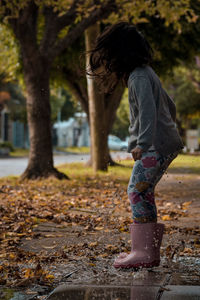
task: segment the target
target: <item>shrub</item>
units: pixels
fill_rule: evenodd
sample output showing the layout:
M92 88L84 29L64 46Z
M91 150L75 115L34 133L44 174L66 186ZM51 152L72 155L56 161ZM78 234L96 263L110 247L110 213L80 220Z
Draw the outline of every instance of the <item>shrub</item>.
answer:
M3 141L5 142L0 142L0 148L9 148L10 151L14 151L14 148L11 142L7 141Z

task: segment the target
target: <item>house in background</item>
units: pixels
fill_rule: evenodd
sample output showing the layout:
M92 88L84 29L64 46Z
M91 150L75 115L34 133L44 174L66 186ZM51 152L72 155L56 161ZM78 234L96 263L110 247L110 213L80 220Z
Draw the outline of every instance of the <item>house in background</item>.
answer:
M88 146L90 145L89 125L88 124L87 117L86 113L82 112L79 112L75 113L74 118L70 118L68 121L60 121L54 124L53 129L53 141L54 146L62 147L66 147L77 146L77 147Z
M13 100L10 95L9 92L1 91L0 94L0 142L9 142L16 148L27 148L29 147L28 128L27 124L25 124L19 121L13 121L10 116L9 103Z
M28 126L19 121L14 121L10 119L10 115L8 109L5 107L0 113L0 141L3 142L10 142L13 146L15 148L29 148L29 147Z
M28 125L18 120L12 120L11 115L10 107L12 106L12 102L16 102L14 105L17 105L17 102L11 96L9 92L0 91L0 142L10 142L14 148L29 148L29 138ZM69 119L68 121L60 121L53 125L52 132L52 138L54 146L64 147L77 146L79 147L84 146L89 146L89 128L87 120L87 114L78 112L80 113L75 113L74 117Z
M88 146L90 145L89 128L87 120L87 116L82 113L76 113L74 118L71 118L67 121L58 122L54 124L52 129L53 143L54 146L65 147L78 146L76 147ZM0 112L0 142L10 142L14 148L29 148L29 139L28 128L27 124L25 124L19 121L14 121L10 118L10 114L8 109L6 105Z

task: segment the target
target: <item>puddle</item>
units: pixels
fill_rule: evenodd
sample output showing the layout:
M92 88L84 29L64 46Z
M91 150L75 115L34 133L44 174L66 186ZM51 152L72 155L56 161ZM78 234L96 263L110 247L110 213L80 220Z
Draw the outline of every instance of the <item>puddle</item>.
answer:
M143 286L124 287L108 286L88 286L83 287L69 286L64 285L57 288L49 295L48 300L84 300L112 300L110 299L117 300L147 300L145 299L151 300L155 299L159 289L159 287Z
M191 257L193 256L188 257L184 256L183 257L179 256L178 258L179 262L180 262L187 265L191 267L191 266L196 267L200 267L200 258L196 257Z
M24 289L22 292L22 290L18 290L14 288L6 288L0 287L0 300L31 300L40 299L40 296L41 295L48 294L49 292L49 288L47 289L46 287L38 286L36 285L35 287L31 288ZM41 299L45 299L43 298L41 298ZM42 295L41 297L43 297Z
M177 285L191 285L196 286L194 285L199 285L200 271L200 258L194 257L188 257L184 256L186 257L180 257L172 259L174 264L171 268L172 272L172 277L170 283L170 284Z
M28 298L25 298L23 294L20 292L16 291L13 289L6 288L2 288L1 290L0 288L0 299L3 300L23 300L27 299L28 300Z

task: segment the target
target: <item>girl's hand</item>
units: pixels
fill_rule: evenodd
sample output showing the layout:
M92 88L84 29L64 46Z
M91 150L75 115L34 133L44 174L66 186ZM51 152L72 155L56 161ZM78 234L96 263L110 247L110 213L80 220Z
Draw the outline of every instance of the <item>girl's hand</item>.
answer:
M142 156L142 152L143 152L141 148L137 147L135 147L132 151L131 149L132 156L135 161L138 160L140 160Z

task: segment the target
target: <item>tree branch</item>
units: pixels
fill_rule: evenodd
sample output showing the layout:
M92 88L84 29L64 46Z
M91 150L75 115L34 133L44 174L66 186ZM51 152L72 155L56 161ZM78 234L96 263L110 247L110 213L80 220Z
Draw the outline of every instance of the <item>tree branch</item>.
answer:
M59 17L58 16L57 23L57 27L59 31L63 28L73 23L77 15L77 14L76 10L78 5L80 2L80 0L74 0L74 1L71 7L68 12L63 15Z
M76 9L78 4L80 0L74 0L74 1L68 12L63 15L59 17L58 14L53 11L53 7L45 7L44 9L45 23L45 28L43 38L40 44L40 52L47 56L48 56L48 50L55 44L59 31L65 27L73 23L76 17Z
M25 46L30 46L36 51L37 47L37 26L38 8L34 2L35 1L31 1L24 9L19 12L19 17L17 18L10 18L8 19L11 26L15 35L20 42L22 51L23 51Z
M62 39L56 45L50 49L49 55L51 60L58 55L66 48L72 44L76 39L80 37L85 30L86 29L98 21L103 19L107 17L110 13L116 9L115 0L108 0L108 2L104 5L103 5L98 9L93 10L89 17L85 18L68 32L68 34Z
M48 49L55 43L57 35L56 26L55 26L57 15L54 13L53 8L54 7L45 7L43 13L45 17L45 26L42 40L41 40L39 48L41 53L44 55L48 55Z

